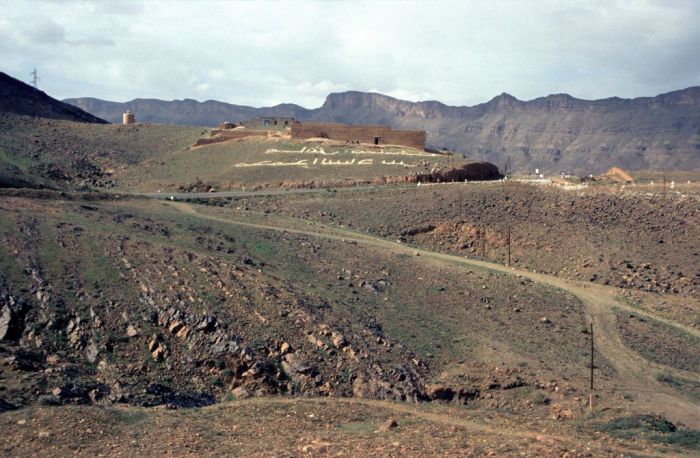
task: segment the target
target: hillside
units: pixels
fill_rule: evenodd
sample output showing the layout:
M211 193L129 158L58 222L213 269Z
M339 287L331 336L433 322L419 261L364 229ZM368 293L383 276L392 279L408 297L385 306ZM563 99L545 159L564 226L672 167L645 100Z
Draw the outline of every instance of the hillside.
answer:
M0 131L5 132L0 138L0 187L45 187L65 189L97 188L124 191L155 192L200 191L266 187L313 187L415 181L420 174L422 181L431 181L432 174L441 174L454 167L469 166L469 161L409 148L387 146L355 145L325 140L296 141L281 133L228 141L193 147L197 140L210 138L210 130L197 127L152 124L104 125L52 120L0 113ZM464 179L492 179L500 177L494 167L485 165L483 170L459 170ZM458 176L442 177L451 181Z
M0 113L0 168L0 187L23 187L69 189L92 187L113 188L115 184L111 175L134 173L142 161L165 155L173 151L185 150L205 132L201 128L166 125L137 125L103 124L39 118L9 113Z
M591 101L578 99L565 94L556 94L523 102L505 93L488 102L470 107L453 107L434 101L412 103L379 94L356 92L330 94L321 107L308 110L295 105L280 105L268 108L254 108L217 102L137 100L124 103L107 102L96 99L67 99L68 102L107 119L117 121L125 109L136 111L138 119L148 122L179 123L213 126L222 121L238 121L261 115L293 116L303 121L316 121L389 124L397 128L418 128L427 130L429 146L439 148L446 147L464 154L467 158L485 160L503 166L509 161L511 170L528 171L536 168L553 173L568 171L580 174L599 173L613 166L634 170L683 170L700 168L700 87L694 87L657 96L632 99L611 98Z
M0 113L11 113L21 115L90 123L105 123L107 122L70 104L56 100L45 93L0 71Z
M329 192L213 198L206 204L121 198L45 193L38 198L5 195L0 201L0 340L0 410L10 410L3 425L14 432L2 444L7 448L41 431L61 438L62 418L88 421L78 442L83 447L98 444L86 430L130 429L148 416L167 423L253 402L260 410L273 403L278 420L311 422L305 431L342 437L344 427L374 432L389 414L398 418L397 440L407 441L420 418L477 432L472 425L481 424L500 437L469 446L497 449L504 440L520 451L548 439L578 450L580 434L587 434L586 447L629 446L613 440L621 422L636 444L648 421L678 423L678 435L654 430L648 448L663 450L662 441L697 438L697 420L698 378L697 278L681 278L679 271L696 272L698 262L683 256L697 239L696 196L671 196L664 202L643 196L618 199L612 193L591 193L570 205L566 191L539 193L537 188L469 183L456 185ZM571 248L581 242L574 225L601 235L590 252L594 260L582 273L606 273L606 265L594 259L618 243L621 251L613 254L620 278L671 286L642 292L634 283L622 288L572 280L563 272L541 273L538 254L562 247L552 267L570 272L579 254ZM516 226L514 267L506 267L495 221L510 211L478 214L473 207L496 208L521 208L513 217L532 220L535 227ZM641 227L656 224L671 208L684 219L660 226L653 236L679 246L662 258L663 246L623 253L640 235L627 229L632 219ZM590 323L595 325L596 415L587 414ZM488 223L488 250L484 258L471 251L470 228ZM586 226L612 198L623 220ZM459 214L457 201L464 206L462 241L444 228ZM542 440L514 443L510 430L519 423L525 435L544 435ZM281 407L299 397L308 398L322 410ZM347 406L381 407L375 415L353 413ZM544 245L531 245L551 228L557 235ZM195 407L178 413L141 408L159 405L171 409ZM654 258L673 267L667 279ZM627 271L626 264L639 265L640 272ZM569 211L552 211L561 202ZM140 443L155 443L143 434ZM558 436L544 440L546 430ZM380 404L365 399L395 401ZM56 447L73 445L57 440Z

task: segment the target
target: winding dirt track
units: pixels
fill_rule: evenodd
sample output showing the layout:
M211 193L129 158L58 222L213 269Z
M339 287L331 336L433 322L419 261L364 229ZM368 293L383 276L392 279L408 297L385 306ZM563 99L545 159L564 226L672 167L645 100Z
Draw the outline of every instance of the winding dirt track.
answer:
M510 437L537 438L555 439L561 442L566 442L571 438L566 435L555 434L551 432L544 433L540 431L529 431L524 428L520 430L505 428L497 421L493 422L481 417L475 419L460 417L443 413L437 413L425 410L414 404L400 402L358 398L353 397L349 398L340 397L334 398L321 397L311 398L257 397L233 402L256 404L260 403L265 404L283 404L316 406L331 400L335 403L366 406L365 407L385 410L389 413L405 414L431 422L448 426L462 427L471 431L489 434L506 434ZM224 403L215 408L226 408Z
M676 322L639 308L632 307L618 299L616 290L610 287L574 281L485 261L460 257L406 246L401 243L341 228L327 226L320 223L250 214L256 218L266 218L263 223L221 217L200 212L191 205L179 202L168 202L168 204L187 214L219 222L265 230L298 234L335 240L350 241L400 254L421 255L415 258L415 262L441 262L456 266L482 268L509 275L518 275L536 282L552 286L574 295L582 302L594 327L596 348L616 369L616 390L634 392L637 407L642 411L660 413L673 420L694 428L700 428L700 405L695 401L682 395L668 386L656 380L656 375L662 373L700 382L700 374L681 370L649 361L624 345L616 328L615 309L621 309L659 321L696 337L700 337L700 330Z

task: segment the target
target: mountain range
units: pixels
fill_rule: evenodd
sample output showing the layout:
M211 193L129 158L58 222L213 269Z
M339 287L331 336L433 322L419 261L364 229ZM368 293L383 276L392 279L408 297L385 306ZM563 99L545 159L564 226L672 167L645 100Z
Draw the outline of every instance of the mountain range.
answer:
M524 102L504 93L487 102L473 106L449 106L436 101L410 102L379 94L354 91L330 94L320 108L308 109L292 104L282 104L271 107L257 108L214 101L138 99L123 103L87 98L67 99L64 101L111 122L120 122L122 111L131 110L140 122L213 126L223 121L240 121L259 116L291 116L301 121L317 121L356 124L385 124L398 128L427 130L427 145L439 149L446 148L474 159L482 159L513 170L525 171L537 168L550 173L564 171L581 174L601 172L614 165L628 169L683 170L700 168L700 87L693 87L652 97L625 99L615 97L594 101L578 99L566 94L555 94Z
M614 165L631 170L700 170L700 87L693 87L656 96L631 99L613 98L592 101L579 99L560 93L524 102L504 93L487 102L473 106L449 106L436 101L410 102L379 94L354 91L330 94L320 108L308 109L290 103L260 108L214 101L138 99L123 103L87 98L56 100L39 90L0 72L0 112L84 122L120 122L122 113L127 109L133 111L140 122L203 126L213 126L223 121L240 121L262 115L291 116L301 121L338 122L352 124L385 124L397 128L426 130L428 146L438 149L445 148L463 154L468 158L488 161L513 171L525 172L537 168L547 173L566 171L579 174L596 174Z

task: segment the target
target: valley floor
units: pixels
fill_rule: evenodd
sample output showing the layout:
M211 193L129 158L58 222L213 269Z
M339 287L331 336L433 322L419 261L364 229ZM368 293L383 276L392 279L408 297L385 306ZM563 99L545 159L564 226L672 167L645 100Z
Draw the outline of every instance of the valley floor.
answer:
M638 424L630 417L626 427L610 421L609 415L594 415L574 422L513 415L503 411L429 404L413 405L393 402L340 398L255 398L246 400L227 402L208 407L173 411L158 409L108 407L32 407L0 416L0 424L4 432L0 440L0 449L8 456L264 456L286 457L307 456L540 456L544 457L615 456L654 456L693 453L682 446L682 437L643 428L645 419Z
M128 198L87 201L60 198L4 196L0 204L0 286L10 322L0 352L2 449L7 456L64 455L415 456L594 456L694 454L700 446L700 334L698 314L698 204L696 198L562 193L528 187L457 188L448 185L434 187L230 196L187 202ZM587 410L591 322L595 341L595 410ZM512 223L518 235L512 265L507 265L501 233ZM488 225L492 234L488 256L481 256L475 229Z

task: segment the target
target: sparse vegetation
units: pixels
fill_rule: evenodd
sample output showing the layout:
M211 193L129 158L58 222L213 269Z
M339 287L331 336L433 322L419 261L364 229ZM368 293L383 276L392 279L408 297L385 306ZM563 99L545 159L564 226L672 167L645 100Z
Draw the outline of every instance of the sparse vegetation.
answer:
M141 439L151 437L151 423L218 444L240 443L241 432L224 421L227 407L237 412L240 428L270 427L279 443L305 454L322 442L325 451L353 450L359 441L408 455L425 445L410 434L434 434L440 442L428 451L540 455L556 446L611 454L606 436L614 436L621 449L651 446L690 451L698 441L695 431L672 429L673 423L692 422L691 398L699 399L694 356L700 346L695 331L697 291L688 273L696 270L698 258L684 256L697 238L697 198L666 201L662 210L654 196L610 193L604 184L577 194L519 184L466 184L437 186L408 186L241 194L225 198L185 193L166 202L125 195L6 191L0 201L0 307L12 307L13 338L2 342L0 408L36 412L57 435L64 424L52 424L56 417L79 418ZM170 127L73 126L63 122L34 120L27 125L3 118L19 139L39 139L24 154L15 140L0 139L0 160L42 179L102 188L174 191L232 187L301 186L374 181L373 174L275 170L251 168L244 174L229 167L235 161L260 160L270 142L235 142L186 151L186 143L202 131L179 131L149 153L150 144L171 134ZM596 383L601 414L586 415L590 321L596 323ZM51 134L66 146L49 169L37 146ZM5 417L17 437L6 436L7 451L26 438L13 417ZM506 267L505 229L513 230L513 268ZM650 374L629 363L641 355L657 364ZM391 411L399 423L387 434L376 433ZM76 164L69 145L83 145L87 163ZM301 447L285 420L310 433ZM656 390L681 401L669 407L654 396ZM183 413L143 408L158 405L190 409ZM301 148L299 144L276 138L276 147ZM486 257L481 257L481 227L486 227ZM664 412L666 417L645 415L638 406ZM371 403L360 398L395 400L399 404ZM659 226L660 213L670 211L674 217ZM143 454L167 451L149 443ZM212 450L193 438L193 450ZM381 442L391 436L404 445ZM582 437L567 421L581 425ZM98 146L105 154L90 155Z
M633 416L617 418L597 426L597 430L608 433L616 437L631 439L643 438L654 442L666 444L690 450L700 450L700 431L684 429L679 429L665 418L660 416L648 415L635 415Z

